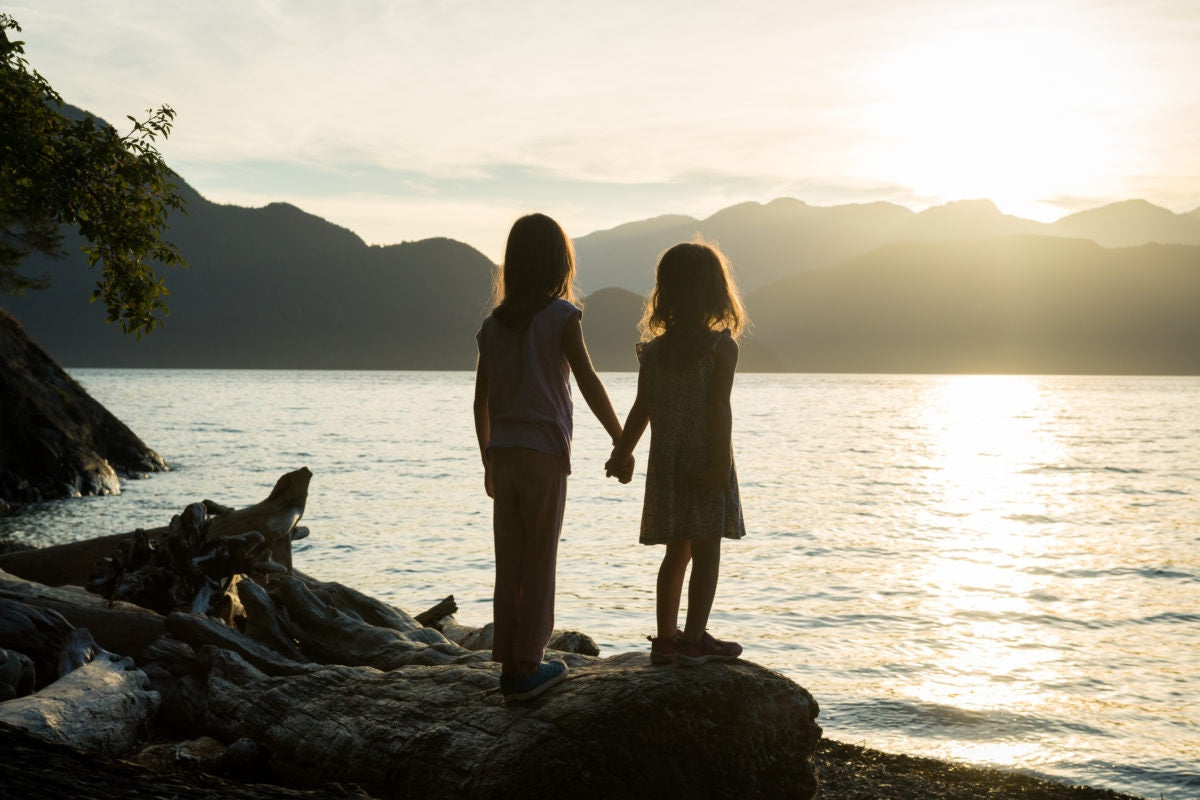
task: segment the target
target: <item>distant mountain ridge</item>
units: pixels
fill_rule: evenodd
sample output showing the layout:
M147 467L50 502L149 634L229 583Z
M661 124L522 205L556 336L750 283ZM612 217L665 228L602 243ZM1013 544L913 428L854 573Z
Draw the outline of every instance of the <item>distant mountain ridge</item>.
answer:
M1074 214L1049 224L1003 214L990 200L957 201L918 212L887 202L816 207L787 197L764 204L747 202L724 209L703 220L678 216L631 223L580 237L575 242L580 264L580 284L587 290L616 286L640 293L647 293L653 281L653 268L660 253L673 243L690 240L698 234L719 244L730 258L742 287L749 292L795 273L829 267L891 243L972 240L1008 235L1031 235L1088 239L1107 247L1125 247L1151 243L1200 245L1200 209L1181 215L1140 200L1125 201Z
M746 300L756 322L755 340L782 356L785 370L815 372L918 373L1200 374L1200 246L1151 244L1127 248L1103 248L1091 241L1039 236L1008 236L972 242L895 243L828 269L799 273L753 293Z
M475 354L474 331L488 308L494 266L484 255L464 244L443 238L385 246L369 246L351 232L282 202L255 209L213 204L184 185L189 213L171 217L169 236L189 259L190 267L166 272L170 313L163 327L138 341L104 322L103 308L86 300L96 278L76 252L63 262L41 257L31 258L28 273L50 272L52 288L2 301L36 341L65 366L381 369L469 368ZM67 250L76 250L77 239L67 242Z
M745 370L935 372L1200 373L1200 209L1179 215L1137 199L1086 211L1046 224L1002 214L990 201L956 202L918 212L883 202L822 207L785 197L768 203L738 203L703 220L669 214L578 237L579 282L586 292L584 327L594 360L601 370L636 370L636 326L660 251L700 234L719 243L732 260L752 321L738 368ZM85 302L96 279L72 238L66 262L32 257L24 271L51 273L51 289L1 301L35 341L64 366L301 369L472 369L475 356L474 332L489 309L495 264L467 244L443 238L370 247L352 232L283 202L251 209L211 203L180 180L189 213L171 216L169 233L192 265L165 273L171 311L164 327L139 341L104 323L104 309Z

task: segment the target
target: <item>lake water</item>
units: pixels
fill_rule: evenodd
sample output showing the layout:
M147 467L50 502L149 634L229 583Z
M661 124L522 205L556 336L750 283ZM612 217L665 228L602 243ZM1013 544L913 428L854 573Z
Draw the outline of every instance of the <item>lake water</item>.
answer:
M745 645L745 658L778 670L809 689L822 705L819 721L828 737L877 749L1008 768L1155 798L1200 798L1200 378L785 375L744 374L734 386L734 437L748 536L727 544L710 630ZM453 593L466 625L489 621L492 572L490 517L472 428L470 373L74 370L75 378L165 458L173 471L126 483L122 496L61 501L0 522L0 534L42 544L165 524L189 502L207 498L238 507L262 500L282 473L307 465L314 473L304 522L313 534L298 544L297 567L317 577L347 583L414 613ZM591 633L606 654L645 648L654 624L654 581L661 549L636 544L646 439L639 448L639 473L628 487L603 478L606 436L580 400L577 407L574 466L559 562L558 626ZM603 375L621 415L633 399L636 375Z

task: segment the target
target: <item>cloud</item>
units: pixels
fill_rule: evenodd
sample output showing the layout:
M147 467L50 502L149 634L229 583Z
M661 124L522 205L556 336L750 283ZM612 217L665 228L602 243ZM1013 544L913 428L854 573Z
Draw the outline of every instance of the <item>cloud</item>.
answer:
M429 233L476 229L478 221L533 207L565 208L582 226L615 223L662 213L711 213L710 203L772 199L762 192L794 193L810 203L838 197L940 202L962 196L1105 196L1137 185L1153 200L1196 206L1194 124L1200 112L1200 76L1193 42L1200 38L1200 6L1179 0L1148 8L1136 0L1044 0L1026 2L766 2L755 4L592 2L440 3L369 0L333 5L307 0L19 3L9 11L24 25L30 60L69 101L114 121L166 102L178 111L176 130L162 148L170 163L201 191L215 200L284 199L320 214L317 203L370 241L388 241L385 222L404 217L430 224ZM983 54L1024 70L1015 81L1002 68L983 75L1002 112L995 125L980 116L988 106L937 90L984 68ZM1023 171L988 163L1005 129L1037 163ZM1047 130L1031 130L1027 120L1041 117Z

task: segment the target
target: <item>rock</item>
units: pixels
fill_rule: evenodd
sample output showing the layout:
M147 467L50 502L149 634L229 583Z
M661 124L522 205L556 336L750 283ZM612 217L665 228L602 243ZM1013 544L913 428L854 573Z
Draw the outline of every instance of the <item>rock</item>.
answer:
M165 461L93 398L26 335L20 325L6 312L0 309L0 503L27 503L83 495L120 494L119 474L135 474L166 470Z

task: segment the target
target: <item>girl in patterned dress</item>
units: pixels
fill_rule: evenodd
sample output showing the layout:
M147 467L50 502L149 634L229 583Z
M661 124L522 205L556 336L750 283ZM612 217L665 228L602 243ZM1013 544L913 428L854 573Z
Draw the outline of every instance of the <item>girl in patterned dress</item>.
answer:
M640 364L637 393L620 438L606 464L606 472L626 484L632 478L634 448L649 423L651 434L640 542L667 546L657 579L657 637L651 637L651 662L689 665L737 659L743 649L737 643L719 641L705 631L718 581L722 538L739 539L745 534L731 445L731 389L739 350L736 341L746 323L746 315L724 255L712 244L697 242L676 245L665 252L656 268L656 283L640 326L643 340L637 347ZM683 581L690 562L686 625L680 632L678 622Z

